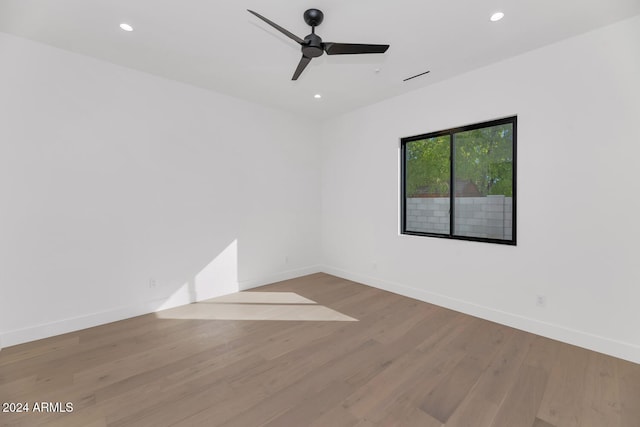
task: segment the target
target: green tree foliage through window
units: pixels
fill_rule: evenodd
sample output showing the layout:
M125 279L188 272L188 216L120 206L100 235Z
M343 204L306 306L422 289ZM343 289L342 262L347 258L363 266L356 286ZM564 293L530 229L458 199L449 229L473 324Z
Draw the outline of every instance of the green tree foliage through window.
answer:
M513 190L513 152L512 147L513 127L510 123L497 126L477 129L454 134L454 165L456 182L472 182L482 195L504 195L511 198ZM425 191L431 194L446 195L450 194L450 134L409 142L406 146L406 197L414 197Z
M512 154L512 124L482 128L454 134L455 160L454 165L456 180L472 182L483 196L492 195L503 195L511 198L513 185L512 179L513 173L512 167L513 163Z
M407 144L406 157L406 169L407 173L406 180L406 190L408 197L412 197L418 194L421 189L428 189L441 194L449 194L450 178L450 152L449 135L438 137L415 141Z

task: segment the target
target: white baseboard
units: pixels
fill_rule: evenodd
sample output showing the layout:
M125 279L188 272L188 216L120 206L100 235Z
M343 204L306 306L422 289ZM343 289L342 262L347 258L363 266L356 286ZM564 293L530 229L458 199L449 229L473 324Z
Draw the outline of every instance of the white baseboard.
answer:
M66 319L16 330L5 332L0 335L0 341L5 348L11 346L54 336L92 327L145 314L152 312L153 300L136 306L122 307L114 309Z
M321 270L326 273L374 287L460 312L515 328L521 330L623 359L636 363L640 363L640 346L600 336L554 324L483 306L466 301L388 281L327 266L324 266Z
M133 305L71 318L11 331L0 333L0 349L15 345L76 331L125 319L159 311L158 307L162 306L162 310L188 304L188 299L177 299L173 302L167 302L168 298L160 298ZM238 282L238 289L244 290L280 281L320 272L320 266L310 266L303 268L285 271L272 275Z

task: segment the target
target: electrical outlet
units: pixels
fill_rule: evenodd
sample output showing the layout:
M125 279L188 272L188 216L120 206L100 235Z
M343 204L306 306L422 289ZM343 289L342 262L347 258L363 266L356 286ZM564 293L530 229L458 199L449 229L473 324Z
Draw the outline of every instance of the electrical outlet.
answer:
M546 308L547 304L547 297L543 295L537 295L536 298L536 306L542 308Z
M148 287L151 289L157 288L156 287L157 283L155 279L156 278L150 278L148 283Z

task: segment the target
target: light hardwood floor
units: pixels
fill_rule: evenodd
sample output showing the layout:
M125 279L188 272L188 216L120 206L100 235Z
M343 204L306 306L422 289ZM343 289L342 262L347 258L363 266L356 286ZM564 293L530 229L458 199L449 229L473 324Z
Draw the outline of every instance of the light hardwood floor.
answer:
M1 426L230 426L339 427L343 426L596 427L640 427L640 365L596 353L324 274L317 274L251 290L258 293L228 297L144 316L5 349L0 352L0 402L73 402L72 413L0 413Z

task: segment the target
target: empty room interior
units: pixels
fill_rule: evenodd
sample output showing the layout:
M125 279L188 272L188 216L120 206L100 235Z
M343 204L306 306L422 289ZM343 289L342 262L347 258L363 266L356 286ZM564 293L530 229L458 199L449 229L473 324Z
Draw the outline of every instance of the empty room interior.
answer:
M0 0L0 426L275 426L568 427L640 427L640 193L640 0L462 0L455 2L305 0L301 1Z

